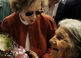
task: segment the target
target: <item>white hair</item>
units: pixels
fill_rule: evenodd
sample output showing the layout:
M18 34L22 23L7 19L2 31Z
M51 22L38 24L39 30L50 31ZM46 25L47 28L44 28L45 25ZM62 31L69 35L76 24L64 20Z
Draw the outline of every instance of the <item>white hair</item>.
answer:
M61 26L67 28L70 33L81 43L81 21L74 19L65 19L59 22L60 27Z
M76 19L71 19L65 18L67 19L62 19L64 20L60 21L58 25L61 27L62 27L66 28L71 35L69 35L73 38L72 41L74 42L74 46L77 47L80 51L81 54L81 21L80 21Z

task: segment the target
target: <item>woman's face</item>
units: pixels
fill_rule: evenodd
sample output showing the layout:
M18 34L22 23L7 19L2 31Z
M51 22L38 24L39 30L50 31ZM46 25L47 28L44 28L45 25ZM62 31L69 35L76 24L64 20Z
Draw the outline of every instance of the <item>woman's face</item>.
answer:
M51 54L54 58L68 58L70 55L70 51L73 51L71 50L72 48L72 42L69 36L69 32L68 34L65 29L66 28L60 27L56 30L55 35L55 36L50 39L50 43L51 43L53 48Z
M20 12L21 18L25 21L30 24L34 23L34 22L39 15L39 13L41 9L41 0L37 0L31 4L28 9L23 10ZM37 13L37 14L36 15L36 13Z

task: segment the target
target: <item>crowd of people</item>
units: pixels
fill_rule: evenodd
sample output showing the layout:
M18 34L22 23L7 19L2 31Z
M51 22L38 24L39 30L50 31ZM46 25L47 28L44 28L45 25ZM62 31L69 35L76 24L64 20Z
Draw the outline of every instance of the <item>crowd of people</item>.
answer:
M33 57L31 58L81 58L81 34L80 36L81 32L80 33L81 25L80 27L81 23L81 20L80 22L81 16L81 6L80 8L81 4L81 1L79 0L0 0L0 33L6 33L11 34L9 35L13 37L13 39L15 39L17 43L17 44L23 47L24 47L27 52L25 53L28 53L29 57L29 58Z

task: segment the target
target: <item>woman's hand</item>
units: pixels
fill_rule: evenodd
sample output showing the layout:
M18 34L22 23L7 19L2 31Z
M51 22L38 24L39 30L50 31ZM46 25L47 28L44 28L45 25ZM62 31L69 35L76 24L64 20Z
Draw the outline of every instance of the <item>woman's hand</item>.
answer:
M33 51L31 49L30 53L32 57L33 58L39 58L37 54Z

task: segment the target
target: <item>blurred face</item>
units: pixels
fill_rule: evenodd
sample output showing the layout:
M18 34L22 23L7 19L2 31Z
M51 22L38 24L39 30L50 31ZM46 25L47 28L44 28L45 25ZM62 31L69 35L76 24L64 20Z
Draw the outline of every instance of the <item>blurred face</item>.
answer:
M38 0L34 2L28 7L30 8L23 10L20 12L21 18L25 21L30 24L34 23L34 22L39 15L41 11L41 0Z
M60 27L56 30L55 35L55 36L50 39L50 43L51 43L53 48L51 54L54 58L69 58L70 56L70 50L71 52L73 48L72 47L72 42L70 36L69 38L69 33L66 32L65 28L61 27Z

